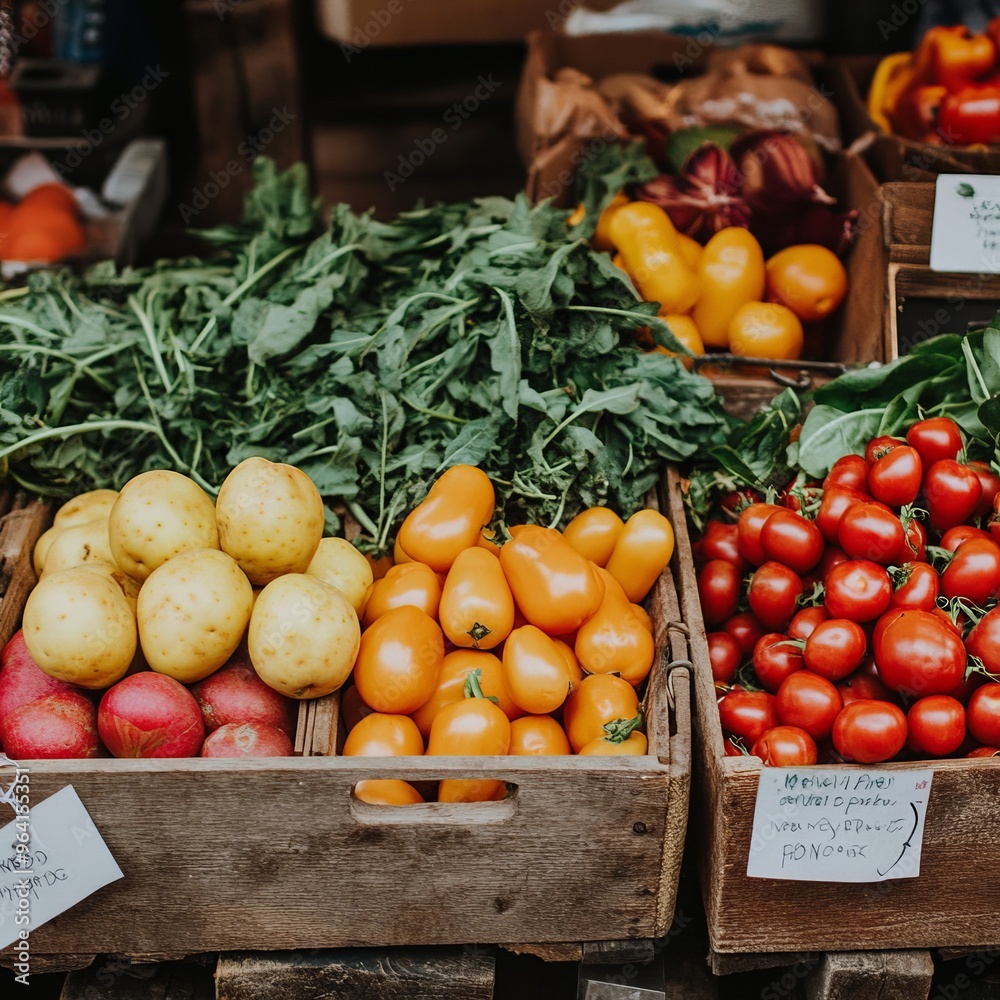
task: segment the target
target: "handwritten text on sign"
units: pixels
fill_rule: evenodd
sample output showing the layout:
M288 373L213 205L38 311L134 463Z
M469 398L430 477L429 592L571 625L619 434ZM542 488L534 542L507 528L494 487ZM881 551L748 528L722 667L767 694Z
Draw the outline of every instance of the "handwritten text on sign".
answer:
M931 239L930 266L933 271L972 273L1000 273L1000 176L942 174L937 177Z
M31 808L26 851L18 851L20 819L0 828L0 947L5 947L23 935L22 930L32 931L123 875L74 788L70 784Z
M760 776L747 871L748 876L788 880L867 883L918 876L925 817L933 773L930 769L908 771L843 768L764 768Z

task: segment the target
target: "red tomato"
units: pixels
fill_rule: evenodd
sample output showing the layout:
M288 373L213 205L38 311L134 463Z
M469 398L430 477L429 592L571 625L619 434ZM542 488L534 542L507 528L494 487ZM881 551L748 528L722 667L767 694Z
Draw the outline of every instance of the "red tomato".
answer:
M941 537L939 547L954 553L962 543L974 538L992 540L992 535L988 532L970 525L961 524L949 529Z
M860 503L870 502L871 498L867 493L847 487L834 486L824 491L824 496L816 516L816 523L827 542L836 545L838 541L839 529L842 518L849 508Z
M849 619L829 619L816 627L806 641L803 657L807 669L831 681L841 680L856 670L864 660L867 644L865 633L859 624Z
M719 559L708 561L698 574L698 588L703 616L707 624L713 625L720 624L734 615L739 599L742 579L740 571L731 563Z
M966 651L961 639L936 615L919 610L891 611L876 627L873 637L873 650L880 679L891 689L914 697L948 693L963 679L966 666Z
M921 486L923 471L921 457L915 449L907 445L901 445L895 447L874 462L868 471L867 488L874 498L892 507L900 507L912 503L916 498Z
M918 421L911 425L906 434L906 442L917 450L926 467L941 459L955 459L961 450L963 444L961 431L956 423L947 417L934 417Z
M825 593L825 607L832 618L846 618L858 622L872 621L885 612L891 599L892 587L886 570L874 562L863 560L851 560L834 566L824 579Z
M979 687L973 694L966 709L968 731L977 742L992 747L1000 745L1000 683L992 682Z
M723 740L724 751L724 755L728 757L740 757L748 755L743 749L734 742L734 738L728 737Z
M966 754L966 758L983 758L1000 757L1000 749L994 747L984 746L980 746Z
M744 658L752 655L755 644L765 633L765 629L751 612L742 612L731 617L723 626L724 631L728 632L738 643Z
M976 518L983 518L992 512L994 500L1000 490L1000 477L987 462L979 461L969 461L968 465L976 474L980 481L982 492L979 504L972 515Z
M845 705L858 700L872 700L895 701L897 696L886 687L876 676L859 672L839 682L837 686Z
M733 679L743 660L743 652L737 640L726 631L711 632L707 636L709 655L714 680L728 683Z
M914 517L908 517L905 521L901 518L904 529L904 542L896 559L896 563L913 562L926 562L926 553L927 533L922 522Z
M800 609L793 617L788 627L788 637L795 639L807 639L817 626L822 622L827 620L829 616L822 605Z
M966 735L965 709L959 701L947 695L933 695L919 699L912 704L907 714L909 749L936 757L952 755L961 745Z
M801 728L783 725L769 729L755 742L751 750L751 755L761 758L765 766L808 766L816 763L818 755L816 744L812 737Z
M887 509L874 503L859 503L846 510L840 522L838 533L838 542L848 555L856 559L866 559L885 566L895 562L906 541L906 537L899 517Z
M795 512L801 512L804 507L810 508L819 503L822 496L822 489L817 483L798 483L784 492L782 499L783 506Z
M766 520L775 512L784 509L775 504L761 503L753 503L741 511L737 524L738 530L738 544L741 555L754 566L758 566L767 560L761 541L761 531Z
M822 485L824 492L834 486L851 488L863 492L867 491L867 483L868 465L863 456L851 454L843 456L836 461L825 478Z
M753 649L753 664L755 673L760 683L767 691L775 694L785 679L794 672L803 668L804 664L801 648L790 642L788 636L780 633L768 633L761 637Z
M750 488L733 491L723 496L717 503L722 510L738 514L748 505L762 501L763 497L758 491Z
M953 459L942 459L933 463L926 471L923 484L924 503L929 513L929 523L932 529L940 534L950 528L969 520L979 503L982 493L982 486L975 471Z
M887 454L896 447L907 444L904 440L890 435L880 435L870 440L866 446L865 455L865 460L868 467L870 467L880 458Z
M764 522L760 534L761 546L767 558L781 563L801 575L814 568L821 559L824 549L824 538L814 522L793 511L783 509L775 512Z
M719 703L720 718L723 730L743 739L752 744L767 730L779 724L775 706L775 697L771 693L733 689Z
M774 561L768 561L758 567L751 578L748 591L748 602L751 610L764 626L776 630L782 628L790 620L796 609L796 602L803 589L802 580L793 570L782 564Z
M971 538L960 545L949 564L942 573L940 585L942 594L948 598L963 597L978 606L985 606L990 599L995 597L1000 586L1000 547L990 538Z
M990 673L1000 673L1000 605L987 612L967 635L965 643L968 653L979 658Z
M806 669L787 676L776 694L776 708L779 718L783 724L802 728L818 741L826 739L830 734L835 719L843 707L843 700L839 690L827 679Z
M909 562L904 564L895 579L895 585L889 604L890 609L899 608L908 608L917 610L932 611L936 606L936 602L939 592L939 577L937 571L928 563Z
M907 735L906 717L900 708L892 703L875 700L859 700L845 706L838 715L833 725L832 736L834 747L844 760L862 763L874 763L888 761L897 755L905 746Z
M981 674L977 673L969 673L956 687L946 693L951 697L959 701L963 706L967 705L973 693L982 685L987 682L987 678Z
M740 553L738 541L738 528L735 523L729 524L718 521L709 521L706 527L705 533L699 543L699 557L704 562L719 559L732 563L742 575L750 569L750 564Z

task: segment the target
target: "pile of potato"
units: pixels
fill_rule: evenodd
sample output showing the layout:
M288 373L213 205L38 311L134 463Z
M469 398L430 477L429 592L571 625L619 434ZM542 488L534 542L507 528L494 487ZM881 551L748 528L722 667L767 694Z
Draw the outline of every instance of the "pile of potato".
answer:
M149 668L188 685L209 676L227 661L247 633L250 656L257 672L269 686L293 698L319 697L339 688L350 674L360 644L359 610L372 580L372 569L363 555L344 539L324 538L324 502L308 476L291 466L251 457L236 467L224 482L215 503L194 480L172 471L154 470L135 477L119 493L100 489L68 501L55 515L53 526L39 540L33 554L39 581L24 607L23 638L34 661L49 675L91 689L105 689L131 671Z

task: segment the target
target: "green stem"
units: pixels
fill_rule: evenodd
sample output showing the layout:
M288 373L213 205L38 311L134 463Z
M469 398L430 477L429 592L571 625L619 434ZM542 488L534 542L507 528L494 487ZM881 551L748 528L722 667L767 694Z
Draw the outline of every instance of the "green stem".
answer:
M492 701L494 704L498 704L499 699L495 696L486 697L481 687L482 670L478 668L468 672L464 686L464 694L465 698L478 698Z
M438 411L426 408L414 403L407 397L401 396L402 401L416 412L438 419L460 424L468 424L470 420Z
M42 338L52 341L56 341L60 340L58 335L46 330L27 320L7 314L0 314L0 323L5 323L10 326L31 332Z
M128 298L129 305L139 320L153 359L154 365L165 390L169 395L171 388L170 379L157 345L155 335L149 318L134 295L130 294Z
M309 280L316 272L320 270L329 263L350 252L363 250L362 244L349 244L339 248L335 251L322 258L302 273L296 277L296 280L301 281Z
M630 720L618 718L604 725L603 729L607 735L603 738L612 743L618 744L622 743L636 730L643 724L643 714L640 707L638 714Z
M253 274L249 274L242 284L240 285L223 300L223 306L230 307L246 291L269 272L294 253L300 250L301 246L292 246L283 250Z
M377 527L364 510L355 501L348 501L347 507L355 518L369 534L372 539L377 538L379 533Z

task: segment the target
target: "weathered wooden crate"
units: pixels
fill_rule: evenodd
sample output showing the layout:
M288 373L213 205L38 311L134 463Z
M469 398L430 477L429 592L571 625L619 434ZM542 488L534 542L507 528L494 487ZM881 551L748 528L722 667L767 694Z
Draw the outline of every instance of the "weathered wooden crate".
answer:
M699 371L714 381L728 411L745 419L789 385L804 391L829 379L850 365L887 360L889 356L883 321L886 293L884 248L880 233L881 201L877 182L864 160L851 152L829 157L827 187L843 206L859 210L858 236L846 259L850 287L843 306L807 341L807 355L822 363L800 366L793 362L765 366L711 353L698 363ZM549 197L564 207L572 201L574 172L593 150L600 150L618 139L615 133L598 131L590 140L569 130L568 109L557 107L551 81L558 70L569 67L595 78L618 72L645 72L665 78L701 70L713 45L656 31L572 37L553 32L531 33L517 100L517 139L527 170L526 191L533 200ZM567 130L552 136L553 122Z
M645 698L650 755L640 757L482 757L369 759L336 757L337 696L301 705L297 744L304 756L261 760L138 760L28 761L32 804L72 783L125 875L30 935L33 968L82 968L101 952L160 960L201 952L449 944L499 943L564 959L594 951L590 943L661 937L671 927L686 825L691 766L689 673L676 593L669 569L660 578L649 601L656 626L657 655ZM51 514L45 504L17 502L1 523L0 643L15 630L34 577L29 551ZM509 782L512 793L502 802L379 807L354 799L352 788L361 780L391 777L414 781L484 776Z
M695 732L694 751L696 843L711 947L715 953L787 953L935 948L991 948L1000 945L1000 930L996 918L1000 889L1000 837L1000 766L993 760L935 760L933 785L927 813L919 877L869 885L751 879L746 873L761 760L754 757L724 757L722 735L677 472L669 473L669 514L677 532L679 557L676 569L683 615L689 631L694 677ZM883 764L886 769L913 767L908 764Z
M885 333L890 359L907 353L915 343L941 333L961 333L969 324L991 319L1000 305L1000 275L935 272L929 268L931 235L935 198L935 185L930 183L895 182L882 185L882 231L886 254L887 294L885 320ZM906 314L913 309L920 314L911 321Z

